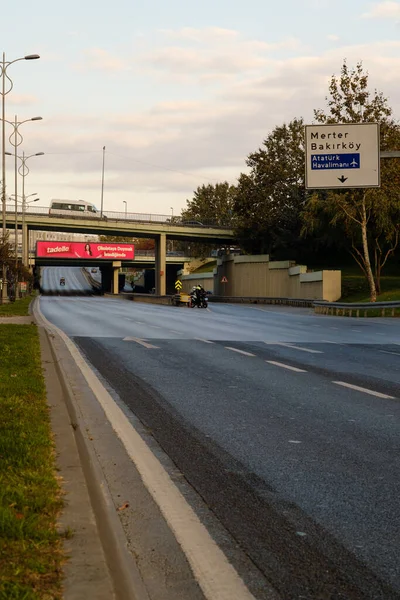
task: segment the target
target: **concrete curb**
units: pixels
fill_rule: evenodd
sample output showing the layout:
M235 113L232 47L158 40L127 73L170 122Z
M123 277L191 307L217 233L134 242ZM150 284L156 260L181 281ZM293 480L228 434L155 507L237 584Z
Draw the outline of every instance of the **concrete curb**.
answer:
M101 469L94 451L85 434L84 422L76 406L73 392L62 367L63 360L70 354L61 339L60 341L63 347L62 353L55 345L55 335L44 328L54 361L54 365L59 379L70 421L69 428L72 424L76 444L92 507L100 540L114 590L114 599L119 600L150 600L133 558L127 547L127 541ZM82 598L88 599L88 594L80 596L74 595L74 599ZM89 598L98 598L93 588ZM35 306L32 310L36 317Z

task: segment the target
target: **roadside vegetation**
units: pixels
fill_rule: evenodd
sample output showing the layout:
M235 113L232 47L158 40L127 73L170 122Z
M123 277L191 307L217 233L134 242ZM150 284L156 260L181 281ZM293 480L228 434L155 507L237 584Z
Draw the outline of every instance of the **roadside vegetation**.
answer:
M198 186L181 215L188 220L213 221L233 228L242 249L249 254L269 254L272 260L294 260L299 264L308 264L317 261L325 268L337 268L339 256L347 255L357 268L360 275L367 283L365 298L369 301L379 300L387 291L384 281L389 265L400 261L400 170L398 158L386 158L381 161L381 188L306 191L304 178L305 146L303 117L299 116L290 122L278 125L266 135L260 147L246 157L247 172L239 175L237 186L232 186L226 182ZM326 101L326 109L314 109L314 122L321 124L377 122L380 126L380 149L384 151L400 151L400 122L395 119L387 98L369 84L369 75L360 62L351 68L344 59L339 75L331 76ZM191 243L191 250L198 252L199 245Z
M35 325L0 324L0 564L0 600L58 600L61 596L63 554L62 537L56 528L57 516L62 507L62 496L55 470L54 447L51 432L44 380L42 374L38 333ZM10 305L5 305L0 308L2 312ZM26 304L26 299L18 302Z
M29 306L34 296L28 295L23 298L19 299L14 302L9 303L0 305L0 318L3 316L29 316Z

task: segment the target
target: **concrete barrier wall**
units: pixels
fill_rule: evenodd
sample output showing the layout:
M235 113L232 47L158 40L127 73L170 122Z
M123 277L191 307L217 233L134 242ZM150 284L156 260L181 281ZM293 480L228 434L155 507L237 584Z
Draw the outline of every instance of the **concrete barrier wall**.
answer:
M316 272L307 273L307 267L303 265L297 265L292 261L270 261L268 255L260 256L229 256L218 259L217 266L214 272L214 283L213 290L214 294L222 296L245 297L278 297L319 299L330 301L337 301L341 296L341 272L324 270ZM204 289L213 289L203 284ZM190 287L198 282L190 283ZM193 281L196 276L192 275ZM227 282L223 283L225 277Z
M214 276L212 272L207 273L203 273L187 275L180 275L179 278L182 282L182 292L189 293L193 286L200 284L206 291L210 291L214 294Z

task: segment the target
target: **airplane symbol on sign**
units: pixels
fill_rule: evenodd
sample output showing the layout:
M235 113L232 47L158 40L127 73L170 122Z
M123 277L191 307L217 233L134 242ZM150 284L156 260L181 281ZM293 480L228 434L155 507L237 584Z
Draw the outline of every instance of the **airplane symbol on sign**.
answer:
M358 166L358 164L356 160L354 158L353 161L349 164L354 167Z

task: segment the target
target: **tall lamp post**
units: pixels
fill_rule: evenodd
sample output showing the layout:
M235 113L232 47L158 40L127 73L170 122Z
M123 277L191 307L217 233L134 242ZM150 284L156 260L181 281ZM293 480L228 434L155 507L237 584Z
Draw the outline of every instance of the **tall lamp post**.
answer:
M101 191L101 205L100 216L103 217L103 207L104 187L104 177L105 157L105 146L103 146L102 168L102 172Z
M27 199L32 197L33 196L38 196L38 194L37 193L33 193L26 196L25 197L25 207L26 207L31 204L40 200L41 199L37 197L29 201L27 201ZM19 194L18 197L17 203L21 203L21 212L22 214L23 201L23 197ZM23 257L22 253L22 249L21 250L21 264L22 262ZM15 198L15 197L14 193L13 195L12 193L11 198ZM18 250L17 248L16 253ZM22 243L21 246L22 247Z
M127 201L123 201L123 202L125 205L125 220L127 217Z
M18 169L18 173L22 176L22 264L27 267L29 262L28 244L28 240L26 239L25 226L25 213L26 207L25 184L25 179L26 175L28 175L30 171L26 163L29 159L35 156L40 156L44 155L44 152L40 152L25 156L25 153L23 152L22 156L17 156L21 163ZM12 154L7 152L6 154L10 155Z
M38 54L32 54L10 61L6 61L5 54L3 51L2 61L0 63L0 75L2 79L2 89L1 93L2 97L2 194L2 213L3 243L6 238L6 185L5 162L5 96L13 89L13 83L7 73L7 70L10 65L21 60L33 60L41 58ZM5 263L3 263L2 270L2 279L1 302L4 303L8 302L7 283L7 267ZM8 80L9 86L6 91L6 79Z
M18 260L17 254L18 244L17 236L18 228L18 212L17 207L18 189L18 185L17 150L23 141L23 137L19 131L19 127L24 123L31 121L35 121L42 120L41 116L34 117L23 121L18 121L16 114L14 122L9 121L5 120L13 127L13 133L10 135L9 140L10 144L14 147L14 155L15 161L14 165L15 177L14 187L15 209L15 261L17 266Z

